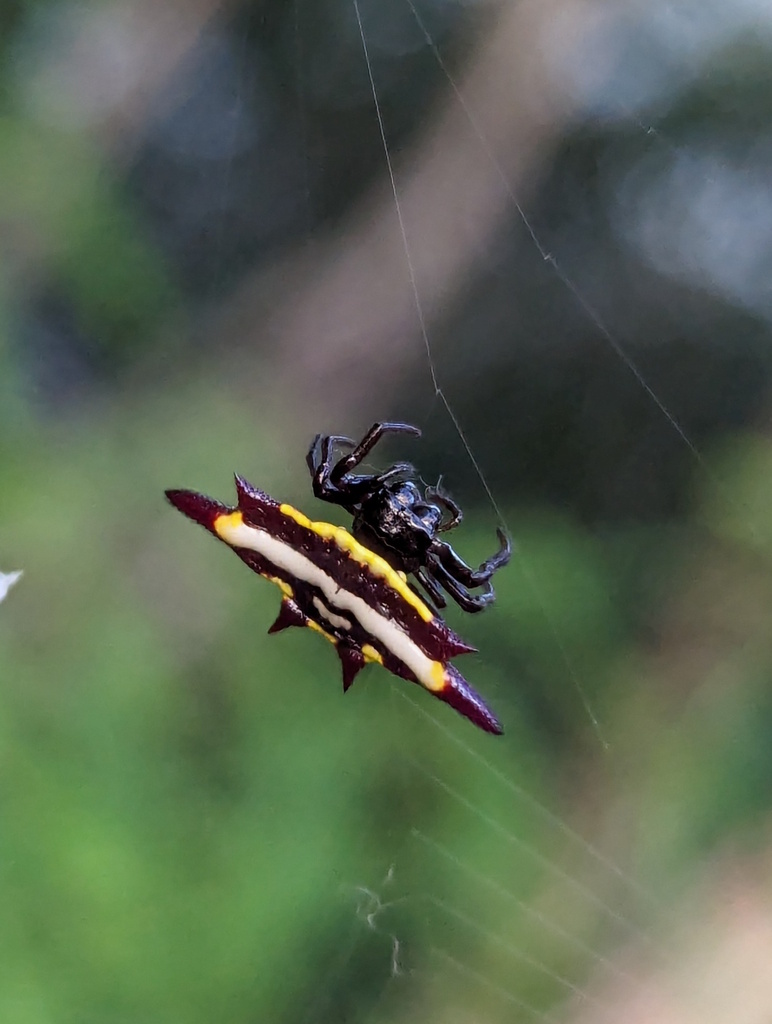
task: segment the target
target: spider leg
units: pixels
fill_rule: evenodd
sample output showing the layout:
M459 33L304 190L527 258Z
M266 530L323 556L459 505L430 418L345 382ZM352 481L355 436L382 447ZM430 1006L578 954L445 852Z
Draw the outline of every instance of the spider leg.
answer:
M443 569L447 572L457 581L466 587L477 587L486 584L497 570L503 567L509 562L511 555L511 543L508 537L501 528L496 528L500 544L499 551L485 561L476 570L464 562L446 542L434 539L430 549Z
M438 484L436 487L427 487L425 493L426 500L434 503L441 507L451 515L448 521L437 526L437 532L444 532L452 529L461 523L463 517L463 513L460 507Z
M447 602L438 585L425 569L419 569L413 574L418 581L430 597L435 610L446 608Z
M336 482L332 482L328 473L321 484L322 492L317 489L316 478L314 482L314 492L317 497L342 504L346 507L354 506L359 504L381 487L384 482L401 475L414 475L415 471L411 464L401 461L382 474L368 474L354 475L348 474Z
M311 443L306 458L307 465L312 476L316 474L322 466L326 466L329 472L332 468L332 457L334 446L341 445L354 447L356 443L353 439L343 436L318 434Z
M336 484L355 467L360 464L378 442L388 433L407 433L420 437L420 429L404 423L378 422L373 425L349 455L340 459L332 469L330 475L331 481Z
M317 498L346 506L360 498L372 490L373 477L361 477L356 479L337 481L333 480L332 475L336 466L334 459L335 445L356 445L352 439L337 435L317 435L310 447L306 461L312 476L312 486L314 494Z
M464 611L474 613L482 610L495 601L495 593L492 585L489 580L482 584L484 588L481 594L474 595L447 569L440 562L432 560L427 567L435 581L440 584Z
M358 445L353 439L338 435L317 435L309 448L306 460L312 477L314 494L318 498L348 507L358 504L377 489L386 480L401 475L414 475L415 471L411 464L404 462L397 463L382 474L368 474L352 475L351 471L362 461L383 435L390 432L421 434L417 428L401 423L375 423ZM334 461L335 446L349 446L354 449L350 454Z
M403 475L410 477L414 477L416 473L415 467L411 463L405 462L398 462L381 474L377 475L377 480L381 483L398 476ZM350 479L361 479L359 476ZM369 477L366 479L373 479Z

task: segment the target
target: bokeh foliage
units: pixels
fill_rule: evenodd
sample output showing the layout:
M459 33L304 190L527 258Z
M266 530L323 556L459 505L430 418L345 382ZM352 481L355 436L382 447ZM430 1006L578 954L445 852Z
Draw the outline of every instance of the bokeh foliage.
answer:
M19 4L3 50L0 191L4 260L0 313L0 569L26 572L0 610L0 1017L16 1022L449 1020L513 1020L515 998L547 1013L586 983L596 966L588 949L605 956L636 937L624 921L663 930L663 908L724 852L765 848L770 788L769 502L772 448L757 424L768 380L765 317L715 291L703 297L712 345L694 342L694 294L622 267L607 282L597 255L611 243L603 231L585 285L613 292L609 315L633 335L637 312L670 326L659 359L643 352L647 380L685 420L698 458L634 378L577 310L570 315L533 266L521 272L528 307L507 335L509 272L523 242L512 237L461 297L440 358L461 418L516 534L518 556L499 582L496 608L472 621L451 610L452 624L481 650L462 667L507 723L501 743L483 737L421 692L370 668L343 699L335 654L310 632L266 636L279 595L163 503L164 488L187 485L228 499L233 469L321 517L308 495L299 397L289 391L261 404L243 392L231 351L199 327L247 271L335 220L382 169L375 121L352 44L331 68L350 9L313 4L322 31L301 37L306 122L298 117L291 80L297 54L288 7L245 8L214 26L120 160L87 118L62 122L44 68L75 31L110 9ZM629 168L631 125L591 122L566 138L536 208L560 198L566 222L546 220L557 257L568 261L592 203L611 220L615 206L597 182ZM379 65L397 142L411 139L442 81L427 49L415 48L385 19ZM449 476L468 513L458 547L470 559L487 555L492 536L490 502L462 471L463 445L447 422L412 457ZM459 66L477 38L454 5L436 5L432 30ZM426 395L407 366L392 415L425 416ZM564 329L571 354L517 350L514 339ZM654 899L645 899L568 834L578 828ZM676 93L662 118L710 133L704 102L686 116ZM251 366L269 394L278 358L267 341ZM762 73L739 53L735 66L744 104ZM237 81L240 103L225 144L215 130ZM735 330L748 343L729 352L715 341ZM651 313L658 290L668 301L659 320ZM206 139L186 133L200 114Z

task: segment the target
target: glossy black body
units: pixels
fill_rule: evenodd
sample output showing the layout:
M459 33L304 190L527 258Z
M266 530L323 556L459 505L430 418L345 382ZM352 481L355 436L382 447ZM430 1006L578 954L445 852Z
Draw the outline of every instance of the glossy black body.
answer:
M414 577L426 593L435 609L444 608L447 604L444 594L448 594L467 612L481 611L496 599L491 576L510 561L511 544L503 530L498 530L499 550L477 568L472 568L457 555L449 543L437 536L452 529L462 521L462 511L449 495L438 488L427 488L422 492L413 480L417 475L413 465L404 462L396 463L382 473L362 474L354 471L386 433L405 433L420 437L419 428L404 423L376 423L358 444L348 437L317 434L307 456L315 497L343 506L353 517L352 532L361 543L380 554L396 569ZM349 454L336 458L337 449L352 448Z

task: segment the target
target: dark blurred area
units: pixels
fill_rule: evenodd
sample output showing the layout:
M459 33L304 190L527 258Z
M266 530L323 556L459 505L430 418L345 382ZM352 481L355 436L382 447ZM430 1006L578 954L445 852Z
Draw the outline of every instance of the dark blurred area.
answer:
M770 1016L768 889L772 646L770 383L772 292L772 14L753 0L695 5L346 0L89 4L42 0L6 5L0 23L0 571L25 570L11 589L0 588L1 903L0 1017L28 1021L502 1021L757 1021ZM317 430L358 436L378 418L417 422L425 437L384 453L416 462L426 483L442 479L466 510L457 547L471 561L489 555L502 516L518 547L490 613L449 619L482 652L465 667L508 724L498 747L371 668L344 701L332 657L316 636L265 638L278 597L162 504L166 487L195 487L229 501L233 470L314 515L303 456ZM704 1014L705 978L720 978L739 946L744 967Z
M565 126L547 173L526 198L527 218L549 260L545 261L512 205L465 289L454 295L431 330L444 389L476 450L517 454L486 458L486 476L498 495L560 503L588 521L657 520L682 512L695 458L660 403L699 451L731 428L756 420L767 394L769 368L768 281L769 72L762 38L747 38L748 10L733 19L716 11L682 21L673 34L653 15L645 30L622 18L608 41L610 76L585 97L580 116ZM14 340L30 392L54 408L82 399L84 391L118 388L180 305L193 322L230 294L245 277L336 222L384 173L384 153L352 4L265 3L217 11L169 76L124 156L99 172L113 179L81 252L60 253L67 266L49 266L14 297ZM64 6L43 3L18 16L6 42L6 76L30 115L46 122L106 117L92 75L79 78L75 54L55 50L100 30L120 69L121 13L100 12L98 25L67 18ZM408 5L362 5L389 144L395 154L410 146L448 82ZM422 20L450 70L459 74L494 8L428 4ZM408 366L399 384L398 413L420 419L427 375ZM91 266L107 233L122 248L120 266ZM84 259L97 278L73 295L70 285ZM211 336L189 332L183 346L212 347ZM269 350L271 339L256 331L253 351Z

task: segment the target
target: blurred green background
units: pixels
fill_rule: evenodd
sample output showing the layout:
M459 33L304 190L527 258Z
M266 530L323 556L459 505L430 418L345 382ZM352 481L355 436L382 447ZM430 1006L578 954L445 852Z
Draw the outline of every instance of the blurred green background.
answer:
M738 0L697 10L573 4L359 3L406 236L401 234L353 0L246 3L46 2L9 3L0 17L0 571L25 570L0 607L0 1019L15 1022L246 1022L763 1021L772 1019L770 896L772 446L769 437L771 200L770 11ZM485 616L448 611L450 624L481 650L460 666L505 722L504 738L486 737L425 693L370 667L343 699L336 654L308 630L267 637L280 595L163 503L164 488L189 487L231 501L233 471L320 519L338 512L312 500L303 456L316 431L359 435L377 418L416 421L425 435L381 454L415 461L428 483L441 477L466 512L453 544L470 562L490 554L499 507L518 549Z

